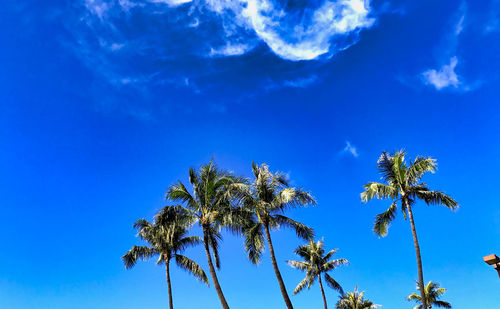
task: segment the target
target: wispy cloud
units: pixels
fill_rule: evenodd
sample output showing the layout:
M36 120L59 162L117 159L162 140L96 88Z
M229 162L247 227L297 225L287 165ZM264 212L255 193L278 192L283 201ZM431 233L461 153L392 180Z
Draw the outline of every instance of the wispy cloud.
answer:
M209 54L209 56L216 57L220 57L237 56L242 55L253 49L254 45L244 44L230 44L228 43L227 45L219 48L211 48Z
M492 0L490 6L489 11L489 15L486 20L486 22L484 28L484 33L487 34L495 32L500 31L500 0Z
M354 146L348 141L346 141L346 145L345 146L341 152L345 154L349 154L356 158L359 156L357 148Z
M245 55L259 46L267 48L272 53L262 53L262 56L275 55L287 61L298 61L320 59L326 59L356 43L359 39L359 32L372 26L375 20L368 0L327 0L286 3L276 0L241 0L237 1L219 0L117 0L113 1L97 0L80 0L82 4L73 19L67 21L68 29L74 34L76 45L73 49L91 69L101 72L107 71L105 75L122 75L133 80L132 74L125 64L134 63L142 68L141 76L155 76L164 80L172 79L172 75L186 69L196 75L204 74L199 66L196 71L180 65L206 65L206 58L233 58ZM285 86L294 86L292 81ZM118 76L111 80L120 80ZM265 49L259 48L260 53ZM303 85L308 84L305 79Z
M431 69L426 71L421 74L424 79L425 83L434 86L438 90L451 86L455 88L459 87L460 83L459 79L455 71L455 68L458 62L457 57L455 56L450 59L450 63L443 65L439 70Z
M429 68L421 73L421 77L423 82L439 91L443 89L451 88L462 91L469 91L477 88L480 82L476 82L471 85L465 82L462 77L456 71L458 64L459 66L458 49L459 39L465 27L466 15L466 3L462 2L457 14L452 30L445 40L446 46L442 53L442 58L439 68Z

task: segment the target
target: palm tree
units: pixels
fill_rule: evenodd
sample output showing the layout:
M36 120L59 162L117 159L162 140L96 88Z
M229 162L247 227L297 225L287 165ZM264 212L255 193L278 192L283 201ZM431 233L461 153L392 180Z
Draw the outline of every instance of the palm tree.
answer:
M349 292L341 296L339 300L336 305L336 309L375 309L379 307L379 305L375 305L370 301L364 298L364 291L360 293L358 292L358 288L356 287L354 292L350 293Z
M222 171L218 169L212 159L210 163L201 167L198 173L192 168L189 169L189 181L192 186L192 194L181 181L169 187L166 194L166 198L175 201L181 201L185 206L180 205L168 208L180 215L190 218L193 223L196 222L200 225L203 233L203 242L210 272L214 285L223 308L230 309L225 298L216 274L215 268L219 269L220 267L220 262L218 250L222 236L220 232L223 227L229 228L233 232L241 233L247 224L252 224L251 214L240 209L232 205L228 192L237 188L245 185L245 180ZM160 220L167 222L170 220L167 215L168 212L166 208L159 216ZM212 253L215 261L215 267L212 258Z
M425 183L421 182L421 178L428 172L434 173L437 165L435 160L429 157L419 156L413 162L410 160L408 166L405 160L406 153L401 150L391 155L384 151L378 160L377 165L382 177L386 184L375 182L368 183L364 186L365 190L361 195L362 202L367 202L375 197L382 199L388 198L392 200L391 206L384 212L376 216L374 227L375 234L379 236L385 236L389 225L395 217L399 201L405 220L409 216L416 253L419 279L418 281L424 309L428 308L424 295L424 288L423 273L420 249L416 232L413 214L413 207L417 199L423 200L426 204L440 204L445 206L454 211L458 206L457 202L447 195L439 191L431 191Z
M338 249L334 249L325 254L323 239L317 242L311 240L307 243L309 244L298 246L294 253L301 257L306 261L300 261L290 260L286 262L291 266L306 272L306 277L298 284L293 293L296 294L303 290L307 286L308 290L317 279L318 279L323 299L325 309L327 309L327 303L321 276L323 275L328 286L342 294L344 293L339 283L327 273L339 266L348 264L347 259L339 259L331 260L331 259Z
M208 279L202 268L194 261L181 254L186 248L201 243L201 239L196 236L186 236L187 232L186 227L180 224L175 224L168 226L160 224L155 220L153 224L144 219L139 219L134 223L134 227L138 232L138 236L143 240L147 242L149 246L133 246L122 258L123 263L127 269L133 268L139 259L146 260L155 256L159 256L157 263L160 265L164 263L166 267L166 274L169 297L169 308L173 309L173 301L170 274L170 262L173 258L177 265L183 269L189 272L197 278L208 285Z
M427 305L431 308L433 306L445 308L452 308L451 304L445 301L438 300L446 291L446 289L440 288L438 283L436 283L429 281L425 288L425 298ZM414 301L422 303L422 296L415 294L417 293L413 293L406 298L409 301L415 300ZM422 309L422 304L419 304L412 309ZM420 288L417 284L417 290Z
M252 162L252 168L255 178L251 184L245 187L239 187L238 195L243 208L252 212L256 219L255 224L245 231L245 248L251 262L255 264L259 263L264 249L264 235L265 235L269 249L271 260L279 285L284 300L288 309L293 309L292 305L276 261L275 253L271 237L270 230L279 228L280 226L292 228L300 238L307 240L313 237L313 230L303 224L293 220L283 215L284 212L289 209L315 203L314 199L309 192L304 191L299 188L293 188L289 187L287 178L281 173L271 173L265 163L260 166Z

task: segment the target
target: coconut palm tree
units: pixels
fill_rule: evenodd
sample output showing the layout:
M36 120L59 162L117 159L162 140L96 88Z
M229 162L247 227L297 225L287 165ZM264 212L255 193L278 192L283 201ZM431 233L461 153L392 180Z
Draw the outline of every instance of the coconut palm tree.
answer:
M413 161L405 162L406 151L399 151L391 155L384 151L378 160L377 165L380 173L385 183L372 182L368 183L364 186L365 190L361 195L362 202L367 202L376 197L380 199L391 199L392 203L386 211L376 216L374 227L375 234L379 236L386 236L389 224L395 219L399 201L405 220L409 216L416 254L419 280L418 281L424 309L428 308L424 295L425 292L424 287L422 263L419 244L413 216L413 207L417 199L423 200L426 204L440 204L445 206L454 211L458 206L457 202L447 195L439 191L431 191L425 183L421 182L421 178L428 172L434 173L437 165L435 160L429 157L419 156Z
M313 237L313 230L303 224L293 220L282 214L287 210L316 203L310 193L298 188L289 187L288 181L282 173L271 173L266 164L258 165L252 162L252 169L255 177L252 183L245 187L239 187L237 194L243 209L251 211L255 216L256 220L255 224L245 231L245 249L251 262L255 264L259 263L264 250L264 234L268 244L271 260L279 285L283 298L288 309L293 308L280 272L278 266L276 259L270 231L282 227L292 228L300 238L308 240Z
M375 305L370 301L364 298L364 291L360 293L358 292L358 288L356 287L354 292L350 293L349 292L343 295L341 295L339 300L336 304L336 309L375 309L379 307L379 305Z
M218 169L212 159L209 164L202 166L198 172L192 168L189 169L189 181L192 187L192 194L181 181L169 187L166 194L166 198L173 201L179 201L184 204L165 209L159 215L159 219L163 222L168 222L172 220L167 213L175 213L178 215L189 218L193 223L197 222L202 230L204 247L211 276L220 301L224 309L230 308L225 298L214 268L220 269L220 260L218 250L220 241L222 240L221 230L224 226L233 232L241 233L246 226L252 224L252 219L251 214L247 211L243 211L232 203L228 193L236 188L245 186L245 180L222 171ZM215 261L215 267L212 258L212 254Z
M208 279L204 271L197 263L181 254L187 248L201 243L201 239L196 236L186 236L187 232L186 227L180 224L174 224L167 226L160 224L155 220L153 224L144 219L139 219L134 223L134 227L138 232L138 236L143 240L147 242L149 246L134 246L121 258L127 270L136 265L138 260L146 260L153 257L158 256L157 265L165 264L169 298L169 308L173 309L173 300L170 273L170 261L173 259L179 267L187 271L193 275L198 279L208 285Z
M315 243L312 239L305 245L298 246L294 253L296 254L305 260L303 261L290 260L286 262L291 266L306 272L306 277L298 284L293 293L296 294L302 291L305 287L310 288L314 282L318 279L321 291L325 309L327 309L327 303L322 281L322 274L326 282L329 287L343 294L343 290L338 282L327 273L339 266L348 264L347 259L338 259L332 260L333 255L338 251L338 249L334 249L325 254L323 239Z
M438 307L447 308L452 308L451 304L445 301L438 300L447 290L443 288L440 288L438 283L436 283L429 281L425 288L425 298L427 305L431 308L434 306ZM412 300L417 302L422 303L422 296L415 293L411 293L407 298L408 301L412 301ZM421 309L423 304L420 304L412 308L415 309ZM419 286L417 284L417 290L419 290Z

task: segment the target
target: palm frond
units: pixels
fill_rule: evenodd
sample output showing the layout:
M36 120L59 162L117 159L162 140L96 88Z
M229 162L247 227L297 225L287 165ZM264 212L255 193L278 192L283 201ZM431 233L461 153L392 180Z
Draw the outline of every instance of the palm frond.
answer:
M201 266L192 260L182 255L176 254L175 257L176 264L181 268L192 274L194 276L199 280L203 282L208 285L209 285L208 279L207 276Z
M271 203L274 209L279 209L282 211L289 208L301 207L309 205L315 205L316 201L309 192L303 190L298 188L290 188L286 187L288 188L284 188L276 195Z
M199 206L195 199L184 185L183 183L179 181L178 183L173 185L169 187L166 193L167 200L168 199L174 201L180 201L186 204L190 209L195 210L200 207Z
M293 220L283 215L276 214L275 216L274 214L274 221L278 224L282 226L288 227L294 230L298 237L303 239L306 240L312 239L314 237L314 233L313 229L299 222Z
M396 184L397 182L397 178L394 167L394 157L385 151L383 151L377 162L377 168L378 168L383 180L390 184Z
M376 182L371 182L365 185L364 184L365 191L361 193L361 198L362 202L367 202L376 197L380 199L390 198L394 199L397 198L399 193L396 187Z
M375 234L378 236L385 236L387 235L388 227L390 224L394 219L396 215L397 209L397 204L395 200L391 205L385 212L380 214L376 216L373 229Z
M307 277L301 281L294 290L293 293L294 295L302 291L307 285L309 281L309 278Z
M454 199L440 191L425 191L421 190L423 191L416 191L415 194L417 197L423 200L428 204L441 205L443 205L452 210L454 210L458 208L458 204Z
M246 230L244 234L245 236L244 242L245 244L245 251L247 254L250 261L254 264L260 263L261 259L264 249L265 244L264 241L264 233L263 228L261 223L255 223L252 227Z
M344 294L344 292L342 288L339 283L326 273L324 274L325 278L325 282L326 281L328 286L333 289L337 291L342 295Z
M303 271L307 271L310 269L312 269L312 265L310 263L302 261L288 260L287 259L287 264L294 268L299 269Z
M140 218L142 219L138 219L135 223L134 221L133 228L135 229L139 232L144 229L147 228L151 228L152 226L152 224L148 221L146 219Z
M175 251L183 251L189 247L192 247L200 244L203 242L201 238L197 236L188 236L180 239L179 239L174 248Z
M407 300L409 301L413 300L417 301L421 301L421 296L415 293L410 294L408 297L407 295Z
M324 263L328 262L333 255L338 251L338 249L334 249L332 250L331 250L323 257L322 262Z
M444 301L436 300L438 301L434 301L433 304L434 305L438 307L447 308L452 308L451 304L445 301Z
M327 262L324 264L322 266L323 271L327 272L328 271L334 270L336 267L345 265L349 265L349 264L348 260L344 259L337 259L335 260L334 260Z
M122 260L126 269L128 269L132 268L136 264L138 260L146 260L150 258L159 253L154 249L144 246L133 246L126 254L122 256Z
M410 184L417 184L425 173L429 172L434 173L436 169L437 165L436 160L429 157L418 156L412 164L408 167L407 177Z

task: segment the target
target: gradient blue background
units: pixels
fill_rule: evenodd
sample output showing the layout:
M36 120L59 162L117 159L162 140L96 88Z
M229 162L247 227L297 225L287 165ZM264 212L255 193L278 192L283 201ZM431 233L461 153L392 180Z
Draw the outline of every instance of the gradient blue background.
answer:
M211 75L207 70L199 91L167 84L141 85L141 89L113 86L74 53L74 17L82 7L66 1L22 2L15 4L5 3L0 10L0 212L2 223L0 238L0 308L159 308L168 306L164 269L151 262L139 264L127 272L119 259L137 240L131 224L140 217L150 218L164 205L163 192L175 180L187 181L187 169L208 162L212 156L221 167L250 177L250 162L267 162L273 170L288 172L293 183L312 191L319 205L290 212L290 216L315 228L318 237L324 237L327 248L340 248L337 257L347 258L352 264L338 269L332 274L348 292L358 285L370 300L389 309L412 308L404 297L414 291L417 275L414 249L409 225L399 213L386 238L378 239L371 230L374 216L390 205L388 201L362 204L358 196L365 182L379 180L375 164L381 151L405 148L411 157L422 153L438 159L439 172L424 179L432 187L453 195L460 204L458 212L419 203L414 212L421 245L425 279L436 281L448 290L444 298L456 308L500 308L500 281L494 270L483 263L482 256L500 252L500 213L498 203L500 164L500 111L499 104L500 32L481 32L495 5L488 1L467 1L467 22L456 50L460 58L460 75L478 86L473 89L434 89L414 76L438 64L434 60L462 5L457 1L409 1L396 3L403 13L379 14L376 25L362 32L358 43L331 58L318 61L292 62L278 58L263 44L244 56L203 60L229 72ZM226 297L233 308L284 308L267 252L261 265L253 266L245 258L241 238L225 234L221 250L222 267L219 276ZM176 308L219 308L215 290L202 285L176 267L172 274L174 298ZM288 267L283 261L294 258L293 249L301 243L290 230L272 233L283 276L290 292L304 275ZM262 87L260 82L272 76L275 82L289 78L287 69L293 66L293 74L314 74L318 79L302 87ZM321 308L322 302L318 285L292 298L296 308ZM205 69L187 58L179 62L175 72L184 74ZM201 246L186 252L207 269ZM357 149L358 157L343 151L347 140ZM338 293L328 289L327 297L332 308ZM141 71L140 63L130 62L130 70ZM382 3L374 0L373 7L383 7Z

